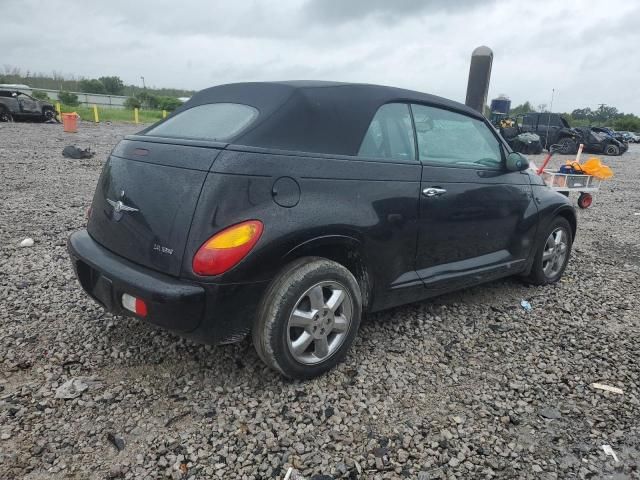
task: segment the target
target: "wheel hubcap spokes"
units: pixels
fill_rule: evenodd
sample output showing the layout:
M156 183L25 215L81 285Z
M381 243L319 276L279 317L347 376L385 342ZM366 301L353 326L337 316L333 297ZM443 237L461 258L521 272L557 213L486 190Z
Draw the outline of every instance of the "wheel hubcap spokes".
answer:
M568 250L567 239L569 238L563 228L558 228L549 235L546 241L542 257L544 275L550 278L558 274L563 268L566 258Z
M289 351L297 361L306 364L314 364L324 361L337 351L344 341L348 333L352 318L353 310L353 304L350 296L345 287L336 282L320 282L309 289L301 296L291 314L287 327L287 338Z

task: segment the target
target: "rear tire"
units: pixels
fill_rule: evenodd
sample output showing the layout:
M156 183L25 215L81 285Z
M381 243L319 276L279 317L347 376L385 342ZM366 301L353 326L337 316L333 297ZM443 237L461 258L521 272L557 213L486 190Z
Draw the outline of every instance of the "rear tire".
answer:
M262 300L252 332L253 344L260 358L269 366L290 379L308 379L321 375L336 366L345 356L354 340L360 323L362 307L361 294L357 281L347 269L338 263L318 257L307 257L295 261L284 268L271 283Z
M616 156L620 155L620 150L618 146L616 145L610 144L606 146L604 153L611 156Z
M0 122L13 122L13 117L11 113L4 107L0 107Z
M555 283L561 278L567 265L570 256L573 238L572 237L572 231L568 221L562 217L556 217L546 229L537 247L530 273L526 279L530 283L537 285L545 285Z
M578 146L575 140L569 137L561 138L557 143L558 147L558 153L565 154L573 154L577 153Z

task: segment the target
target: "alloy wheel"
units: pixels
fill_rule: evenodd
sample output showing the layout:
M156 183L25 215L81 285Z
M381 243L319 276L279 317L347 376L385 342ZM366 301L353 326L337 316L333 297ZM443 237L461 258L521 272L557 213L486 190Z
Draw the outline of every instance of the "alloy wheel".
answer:
M562 270L566 262L568 251L568 234L563 228L559 227L552 231L546 240L542 257L544 275L548 278L552 278L558 275Z
M298 299L288 321L287 330L287 342L289 351L295 360L304 364L315 364L325 361L335 353L345 341L352 323L353 313L353 302L347 289L341 284L331 281L323 281L312 286Z

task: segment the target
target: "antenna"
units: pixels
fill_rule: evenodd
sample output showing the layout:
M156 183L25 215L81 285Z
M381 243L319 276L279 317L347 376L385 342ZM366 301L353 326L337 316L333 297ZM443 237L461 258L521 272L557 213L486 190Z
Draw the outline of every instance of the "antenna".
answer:
M553 103L555 91L555 88L552 88L552 93L549 112L548 113L548 119L546 131L545 141L545 145L549 150L548 140L550 123L551 113L553 110Z

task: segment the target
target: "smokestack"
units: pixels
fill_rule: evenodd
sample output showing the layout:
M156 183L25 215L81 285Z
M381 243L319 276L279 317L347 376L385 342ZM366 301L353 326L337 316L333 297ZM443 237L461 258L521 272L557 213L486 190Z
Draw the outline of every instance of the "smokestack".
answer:
M493 52L489 47L481 46L475 49L472 54L470 66L468 84L465 104L482 114L487 100L493 57Z

